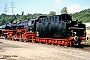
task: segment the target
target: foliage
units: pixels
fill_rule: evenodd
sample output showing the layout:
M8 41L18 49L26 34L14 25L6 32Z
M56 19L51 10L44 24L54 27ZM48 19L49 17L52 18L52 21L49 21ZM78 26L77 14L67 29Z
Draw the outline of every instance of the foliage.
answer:
M83 23L90 22L90 9L87 9L83 10L79 12L77 12L73 14L70 15L72 15L72 19L75 20L77 19L83 22Z
M63 7L65 8L61 9L61 13L63 14L67 14L68 12L67 11L67 7Z
M29 14L29 13L26 15L24 15L24 11L23 10L22 15L17 14L15 15L8 15L4 14L4 13L0 15L0 25L2 25L10 22L16 20L24 20L33 18L37 18L44 15L45 16L47 16L47 14L43 14L39 13Z
M48 15L48 16L52 16L56 15L56 12L52 11L50 11Z
M24 20L33 18L37 18L41 16L52 16L56 15L56 12L52 11L49 12L49 14L45 14L39 13L29 14L29 13L26 15L24 15L24 11L23 10L22 15L17 14L15 15L7 15L3 13L0 15L0 25L1 25L11 22L9 21L20 20ZM79 12L78 12L71 14L73 13L69 14L72 16L72 20L77 20L77 19L83 22L83 23L88 22L90 22L90 9L87 9L83 10ZM68 13L67 10L67 8L65 7L60 11L63 13Z

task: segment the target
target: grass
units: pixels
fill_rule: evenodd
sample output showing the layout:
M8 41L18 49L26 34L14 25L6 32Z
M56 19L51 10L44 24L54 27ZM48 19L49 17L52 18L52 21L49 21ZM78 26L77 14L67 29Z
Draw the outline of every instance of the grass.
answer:
M86 30L87 34L87 35L89 38L89 40L84 40L83 39L82 44L89 44L90 46L90 30Z
M89 38L89 40L87 40L87 43L90 44L90 29L85 31L87 32L87 34Z
M89 40L86 41L90 44L90 29L88 30L86 30L86 31L89 36L88 35L89 39Z
M90 34L90 30L86 30L87 34Z
M90 39L86 41L88 42L87 43L90 45Z

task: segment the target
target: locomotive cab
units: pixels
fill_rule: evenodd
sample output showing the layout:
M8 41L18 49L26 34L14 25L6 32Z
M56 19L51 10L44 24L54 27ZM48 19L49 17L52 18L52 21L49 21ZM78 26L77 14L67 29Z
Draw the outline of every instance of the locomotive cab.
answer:
M76 21L72 21L72 23L67 25L68 26L67 31L67 36L72 36L74 39L74 44L77 45L78 45L82 42L80 41L87 39L85 38L86 34L86 27L85 29L86 26L77 20Z
M31 32L35 32L36 28L36 26L37 18L35 19L30 19L28 22L28 31Z

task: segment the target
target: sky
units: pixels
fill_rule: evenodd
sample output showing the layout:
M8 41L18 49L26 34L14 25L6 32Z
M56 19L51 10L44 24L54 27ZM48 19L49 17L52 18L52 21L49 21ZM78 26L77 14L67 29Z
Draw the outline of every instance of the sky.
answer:
M90 8L90 0L6 0L1 0L0 3L0 14L5 13L4 11L5 11L5 8L8 8L6 10L7 10L6 14L12 14L12 9L10 8L12 4L10 3L13 1L14 3L13 7L14 6L15 7L14 10L14 14L21 14L23 10L24 12L24 14L29 14L27 13L31 14L38 13L49 14L50 11L54 11L57 13L55 14L60 14L60 10L64 7L67 7L68 12L71 13L79 12L79 11Z

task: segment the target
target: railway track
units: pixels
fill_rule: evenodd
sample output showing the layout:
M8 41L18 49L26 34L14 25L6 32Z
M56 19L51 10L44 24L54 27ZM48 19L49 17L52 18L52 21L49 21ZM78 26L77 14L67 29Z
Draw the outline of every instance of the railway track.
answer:
M67 48L68 50L68 48L73 49L83 50L86 51L90 51L90 45L88 44L82 44L78 46L74 45L76 46L70 47L59 45L57 45L47 44L45 45L56 46L63 48ZM28 43L28 44L33 42L30 41L29 42L25 42L23 43ZM41 44L46 44L44 43L40 43L36 42L36 43ZM3 37L1 38L0 39L5 39ZM17 41L15 40L10 40L13 41ZM8 40L9 40L9 39L8 38ZM20 42L21 42L21 41L20 40Z
M82 44L78 46L74 46L73 48L79 49L87 51L90 51L90 45L84 44Z

